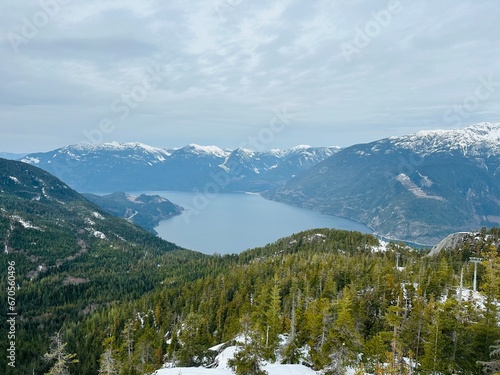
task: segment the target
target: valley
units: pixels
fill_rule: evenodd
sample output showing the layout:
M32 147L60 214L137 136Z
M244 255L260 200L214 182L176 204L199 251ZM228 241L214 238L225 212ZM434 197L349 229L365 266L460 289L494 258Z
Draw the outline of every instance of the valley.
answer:
M79 362L66 364L72 373L134 375L168 374L179 371L188 374L252 373L278 375L288 372L328 374L433 372L443 374L454 368L471 375L499 363L489 354L500 336L498 325L500 306L500 231L495 225L498 212L498 125L480 124L459 131L422 133L339 149L300 147L291 150L256 153L190 145L174 152L137 144L68 147L46 155L31 154L18 161L0 159L0 236L3 240L0 268L15 269L15 331L16 371L0 357L0 363L8 375L22 373L45 374L52 366L41 358L58 344ZM162 180L185 191L139 190L103 195L80 194L67 183L37 166L53 170L72 183L104 189L131 186L162 186ZM337 213L365 222L385 236L437 243L458 229L468 233L451 236L430 252L395 241L381 241L366 225L331 215ZM186 179L161 174L164 161L174 153L179 175L186 168ZM0 309L8 311L6 290L0 294ZM3 283L12 282L13 272L1 276ZM5 352L13 345L3 340L0 349Z
M366 225L382 237L433 246L443 237L454 232L494 226L500 223L500 123L478 123L462 129L423 131L406 136L386 138L366 144L359 144L344 148L300 146L285 150L254 151L245 149L226 150L215 146L201 146L193 144L177 149L163 149L139 143L110 143L99 145L84 144L64 147L50 152L29 154L20 160L44 169L65 181L70 186L81 192L104 191L178 191L198 193L203 199L224 193L245 192L261 193L265 198L317 211L325 214L344 217Z

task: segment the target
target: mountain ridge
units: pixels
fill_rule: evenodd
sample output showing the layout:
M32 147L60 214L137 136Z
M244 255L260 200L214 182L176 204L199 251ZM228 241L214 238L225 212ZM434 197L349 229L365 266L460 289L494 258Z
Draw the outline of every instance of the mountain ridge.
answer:
M298 147L287 150L253 151L241 148L233 150L224 150L216 146L201 146L194 144L175 149L162 149L135 142L131 143L122 143L112 142L99 145L83 144L63 147L49 152L29 154L22 161L42 168L60 178L78 191L95 192L103 191L186 190L203 189L209 184L217 183L219 190L232 192L237 191L262 191L283 183L293 176L337 152L339 147Z
M0 367L6 370L5 374L31 373L33 368L45 369L47 363L41 358L49 343L49 335L60 329L63 323L73 324L95 310L116 302L133 299L153 289L180 264L203 255L179 247L156 236L137 226L109 214L86 199L63 182L42 169L17 161L0 159L0 243L2 250L0 254L0 268L7 270L8 266L15 267L15 294L16 330L18 365L15 372L9 372L3 355L0 361ZM0 290L0 309L8 311L6 288ZM6 351L8 342L4 339L0 344L0 350ZM0 276L2 283L7 286L7 271Z
M275 190L265 194L268 198L320 211L324 213L347 217L365 224L384 237L401 239L413 242L433 245L442 237L454 232L474 230L483 226L492 226L500 224L500 124L482 123L462 129L447 131L426 131L407 136L387 138L369 143L350 146L302 173Z

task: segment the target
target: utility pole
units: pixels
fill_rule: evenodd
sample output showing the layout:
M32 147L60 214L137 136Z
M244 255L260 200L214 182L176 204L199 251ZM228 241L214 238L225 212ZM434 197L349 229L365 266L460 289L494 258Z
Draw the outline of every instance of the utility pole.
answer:
M483 260L482 258L474 257L470 257L469 260L474 263L474 274L473 287L473 291L476 292L477 290L477 263L483 262L481 261Z
M460 281L460 285L458 293L458 301L460 307L462 300L463 279L463 267L462 265L461 272Z

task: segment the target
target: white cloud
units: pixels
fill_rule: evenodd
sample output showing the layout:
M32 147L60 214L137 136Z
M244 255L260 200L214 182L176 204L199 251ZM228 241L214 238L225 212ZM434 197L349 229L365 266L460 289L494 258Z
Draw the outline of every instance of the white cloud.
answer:
M342 52L341 43L354 41L358 28L362 29L389 5L389 1L331 0L285 0L270 2L255 0L132 1L89 1L66 4L31 36L14 51L8 38L13 33L22 36L25 20L31 21L41 9L37 2L1 3L0 24L2 29L0 107L3 135L0 139L0 151L32 151L52 148L80 141L83 129L96 127L102 117L109 116L111 103L143 81L148 67L159 64L166 69L162 81L116 128L105 140L122 139L145 142L145 134L152 134L157 146L180 146L193 134L197 135L196 143L215 143L219 136L223 147L234 147L245 137L266 125L274 107L291 102L298 113L289 133L284 132L276 143L316 143L349 145L367 137L380 138L398 133L409 133L423 128L455 126L444 119L444 113L473 92L480 77L493 77L493 82L500 82L499 51L500 29L497 25L500 12L496 0L450 0L435 2L400 0L401 10L348 62ZM491 95L463 120L468 122L498 120L500 87L496 86ZM14 129L22 129L27 136L21 141Z

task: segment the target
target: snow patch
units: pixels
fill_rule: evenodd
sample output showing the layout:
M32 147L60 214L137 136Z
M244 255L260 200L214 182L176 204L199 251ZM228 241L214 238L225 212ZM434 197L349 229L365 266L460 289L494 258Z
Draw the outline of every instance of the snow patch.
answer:
M431 199L442 201L446 201L443 197L437 196L429 195L425 192L412 181L411 180L406 174L402 173L396 177L396 180L400 182L403 186L415 196L418 198Z
M93 221L89 218L85 218L85 223L89 225L95 225L95 222Z
M371 248L372 252L376 253L377 252L386 252L388 247L389 243L385 241L379 239L379 245L377 246L372 246Z
M28 229L32 229L36 230L43 231L41 228L35 226L28 221L23 220L21 217L17 216L12 216L12 219L16 220L19 223L25 228Z
M180 367L178 368L172 368L157 370L153 375L180 375L178 374L187 375L231 375L235 374L228 368L217 368L209 369L201 367L193 368ZM267 364L261 367L263 370L267 371L269 375L317 375L318 373L307 367L302 365L286 364ZM230 349L235 347L230 347Z
M35 165L40 163L40 159L39 159L35 157L26 157L21 160L21 161L29 164L35 164Z
M203 146L195 144L190 144L183 149L185 149L198 154L202 154L202 153L216 156L221 157L226 157L229 153L214 145L210 146Z
M92 228L84 228L89 232L95 237L100 239L105 240L106 238L105 234Z
M105 219L102 215L97 212L92 212L92 215L96 218L101 220L105 220Z
M20 182L16 177L10 176L9 175L9 179L10 179L15 182L15 183L20 184Z

